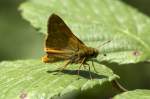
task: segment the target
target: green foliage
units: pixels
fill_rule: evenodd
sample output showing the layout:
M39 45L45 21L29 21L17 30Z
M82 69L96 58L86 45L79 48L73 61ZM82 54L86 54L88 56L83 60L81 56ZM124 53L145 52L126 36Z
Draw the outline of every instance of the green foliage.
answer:
M131 91L125 92L114 97L113 99L150 99L150 90L133 90L135 91Z
M92 47L96 48L104 42L111 40L111 43L108 44L103 47L99 48L101 53L105 53L107 54L106 58L99 54L98 60L112 62L116 62L119 64L135 63L143 61L148 61L150 58L150 40L148 34L149 36L150 27L149 29L150 22L149 18L147 16L143 15L134 9L118 0L65 0L61 1L55 0L45 0L44 2L40 0L31 0L24 3L22 4L20 8L22 10L22 14L24 18L30 22L35 28L39 29L41 33L46 33L47 23L48 17L53 13L55 13L59 15L69 26L75 35L76 35L87 44Z
M80 71L80 76L77 75L77 69L80 65L69 65L67 69L65 71L58 73L58 68L63 66L64 62L60 62L51 64L45 64L38 60L22 60L24 61L19 60L21 61L8 62L10 61L2 62L0 64L0 93L1 91L0 99L21 99L18 97L22 97L25 96L29 99L49 99L55 96L62 96L65 94L69 93L76 94L76 95L83 91L94 88L95 86L99 87L105 84L110 82L115 79L119 77L113 73L110 69L105 66L97 64L95 64L96 70L98 70L98 74L94 73L93 68L91 74L92 74L93 80L91 80L89 74L88 70L84 69L85 70Z
M8 0L0 0L0 61L5 60L23 59L26 58L36 58L40 57L43 51L42 46L43 48L43 39L40 38L44 38L40 35L36 34L36 33L35 29L28 24L29 23L24 20L23 20L20 14L17 10L18 6L23 0L12 0L14 1Z

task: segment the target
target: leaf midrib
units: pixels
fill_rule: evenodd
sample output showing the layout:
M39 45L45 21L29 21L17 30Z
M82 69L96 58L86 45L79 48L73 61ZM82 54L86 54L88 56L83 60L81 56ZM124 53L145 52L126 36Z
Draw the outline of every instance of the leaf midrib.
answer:
M118 31L130 37L131 38L132 38L138 42L144 47L148 50L150 50L150 47L147 45L149 44L147 44L143 41L142 40L142 39L137 36L133 35L134 33L133 34L128 32L129 31L125 31L121 29L117 28Z

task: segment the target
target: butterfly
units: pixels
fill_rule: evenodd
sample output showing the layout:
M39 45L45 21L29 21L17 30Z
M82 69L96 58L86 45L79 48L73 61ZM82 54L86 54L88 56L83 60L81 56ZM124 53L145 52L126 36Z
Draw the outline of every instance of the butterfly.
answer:
M98 56L99 52L97 49L90 47L86 46L81 40L77 38L65 23L58 15L54 14L53 14L49 17L48 22L48 26L47 24L48 31L47 29L48 34L45 42L45 46L44 50L47 54L42 58L42 61L46 63L50 63L60 61L66 60L66 63L61 70L65 69L68 65L73 63L78 64L78 63L80 64L78 72L79 75L79 71L82 66L87 65L88 65L90 72L90 67L88 63L86 62L93 58L96 58ZM92 64L94 68L93 62L92 60ZM96 72L95 68L94 69Z

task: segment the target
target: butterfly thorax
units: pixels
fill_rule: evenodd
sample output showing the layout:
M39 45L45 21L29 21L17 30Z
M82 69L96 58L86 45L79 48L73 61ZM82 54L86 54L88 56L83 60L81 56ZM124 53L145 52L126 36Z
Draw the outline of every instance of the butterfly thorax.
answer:
M98 55L98 50L94 48L90 47L86 48L85 50L81 51L79 51L79 54L81 54L81 57L94 58L96 58Z
M82 61L85 57L85 62L90 59L92 58L96 58L97 57L99 52L98 51L97 49L89 47L85 48L87 49L80 50L77 52L71 57L72 63L78 63L82 62Z

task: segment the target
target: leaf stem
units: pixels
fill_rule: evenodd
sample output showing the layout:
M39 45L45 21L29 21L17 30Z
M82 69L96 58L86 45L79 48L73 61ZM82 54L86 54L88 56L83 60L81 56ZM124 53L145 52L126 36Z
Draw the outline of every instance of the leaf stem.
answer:
M117 89L121 92L124 92L129 91L121 85L117 80L113 80L112 83L113 87Z

